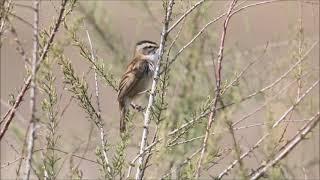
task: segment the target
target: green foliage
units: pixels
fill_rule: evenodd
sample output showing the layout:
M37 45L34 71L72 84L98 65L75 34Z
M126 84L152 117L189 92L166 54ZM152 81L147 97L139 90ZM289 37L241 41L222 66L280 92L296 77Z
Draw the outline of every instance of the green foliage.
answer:
M181 168L179 176L179 178L183 179L187 179L189 180L194 179L194 173L196 169L195 163L191 161L189 161L185 166Z
M45 151L43 161L40 169L43 176L47 177L49 179L56 179L58 175L59 164L58 162L61 158L55 150L57 147L60 136L57 132L59 123L58 116L58 98L56 86L56 78L53 72L54 66L56 62L55 56L60 55L64 52L56 47L56 45L53 45L51 53L48 56L43 62L37 75L39 91L43 94L43 98L41 102L42 117L44 118L42 120L45 125L47 134L46 132L45 141L46 139ZM49 35L44 31L40 35L40 44L45 44Z
M71 40L73 45L79 48L81 56L88 62L89 62L92 67L104 81L105 81L106 85L111 87L116 91L118 91L117 82L114 77L114 76L110 71L110 67L108 71L105 69L105 65L103 60L98 58L99 57L93 57L95 58L94 60L89 49L85 44L78 36L77 32L79 31L80 26L83 22L83 18L79 18L79 19L75 21L72 25L73 26L68 26L66 22L65 24L65 28L67 31L69 35L70 40Z
M126 152L125 154L128 144L128 142L130 138L130 134L128 132L121 137L121 141L116 145L115 149L115 153L112 160L112 171L113 169L112 177L115 178L118 176L118 177L123 178L123 174L125 170L124 168L126 168L125 164L126 158Z
M82 170L77 167L79 166L74 166L74 160L73 156L71 156L69 162L69 177L67 178L71 179L75 179L79 180L83 179L83 172L81 171Z
M69 60L62 56L61 56L59 60L59 65L60 65L64 75L64 82L67 86L68 84L67 90L71 92L72 94L78 101L79 106L87 113L89 119L91 120L99 127L101 126L101 122L99 120L99 116L96 111L91 102L91 96L89 96L88 91L88 87L87 83L84 78L80 78L76 75L74 70Z
M157 80L155 99L151 109L151 120L146 146L156 142L150 149L146 150L146 158L144 166L137 167L128 163L139 149L143 113L131 109L126 117L128 130L125 134L117 135L110 129L116 120L117 107L113 107L118 89L119 79L130 59L129 43L132 39L124 39L109 15L112 14L102 1L78 2L68 0L67 15L77 5L78 14L63 20L64 30L58 40L56 38L49 50L48 56L41 64L37 77L37 85L41 93L41 113L40 119L45 128L43 139L36 147L42 148L41 153L34 153L33 164L39 178L56 179L60 178L59 173L66 158L58 154L57 147L66 142L61 142L59 126L63 112L59 111L59 104L67 90L78 103L73 105L81 107L87 119L95 125L100 133L92 140L94 147L88 146L83 155L95 148L95 160L86 159L96 165L101 179L125 179L129 167L133 169L142 168L146 179L158 177L184 179L193 179L197 169L199 153L191 157L189 156L202 147L208 121L216 92L217 58L219 47L221 24L217 23L214 29L208 28L187 48L176 59L172 59L181 48L192 39L207 22L212 20L212 8L216 2L206 2L187 16L168 36L164 55L160 64L160 76ZM313 61L304 61L279 82L267 91L260 91L264 87L273 82L293 64L300 60L308 49L312 39L306 36L307 29L299 26L289 33L292 37L288 44L288 52L283 55L277 52L273 54L274 50L262 59L261 64L252 66L238 79L244 67L252 62L250 57L256 57L261 51L254 48L245 51L245 44L228 35L236 31L228 31L222 69L222 80L220 93L202 164L201 170L207 172L200 175L210 176L216 167L220 170L231 159L240 161L240 166L235 165L231 176L240 179L248 179L249 163L240 160L240 156L253 145L250 128L258 128L254 135L266 134L271 134L254 150L263 153L262 157L268 161L276 156L280 147L288 139L290 126L272 127L283 111L289 108L313 81L318 79L318 64ZM133 25L129 24L133 34L137 31L148 32L144 24L151 23L157 27L161 27L161 21L155 9L150 8L152 3L159 3L156 8L166 10L170 0L164 0L160 2L141 2L138 10L142 15L137 17L137 23ZM319 94L311 94L284 120L305 119L319 110ZM101 106L95 105L91 93L95 89L89 85L90 72L97 73L98 81L113 90L110 99L101 98ZM86 160L80 156L70 156L69 180L87 178L85 174L87 170L81 169L80 162ZM170 25L195 3L191 1L176 1ZM266 179L285 179L284 164L270 168L266 175ZM48 29L41 30L39 37L40 55L48 41L52 26ZM290 87L275 101L266 102L290 80L296 80L296 84ZM85 62L87 73L81 76L75 67L77 58ZM11 127L16 139L24 141L23 130L15 125ZM250 113L258 107L262 108L249 116L241 123L234 125L235 121ZM62 72L64 89L59 89L59 72L55 72L58 66ZM245 26L246 34L251 32L250 17L245 17ZM86 34L87 31L92 33L93 51L89 45ZM13 105L17 94L11 93L9 97L9 104ZM78 165L74 166L75 157L81 159ZM30 65L26 64L27 75L30 75ZM72 55L68 55L67 49L72 48ZM6 16L5 12L1 10L0 14ZM230 142L229 134L234 138ZM305 79L307 73L311 74ZM113 2L115 6L119 2ZM143 102L142 107L147 105Z
M60 136L57 133L58 121L57 117L58 111L56 106L58 100L55 85L55 76L53 75L52 68L53 60L52 62L48 57L43 64L40 74L42 75L39 81L40 87L39 85L41 91L45 96L41 103L44 116L46 120L45 122L48 132L46 136L46 151L43 164L43 168L45 172L45 176L50 179L56 179L57 175L58 163L57 163L60 158L55 151L58 141Z
M284 173L281 167L280 166L276 166L271 168L270 168L267 173L267 179L274 180L285 180L288 178L286 178Z
M103 179L112 179L113 175L112 177L112 171L110 172L109 173L108 168L112 168L111 167L105 160L105 158L103 153L105 153L102 151L107 151L109 150L109 146L104 146L106 147L97 147L95 153L97 157L97 162L101 165L99 171L100 169L100 173Z

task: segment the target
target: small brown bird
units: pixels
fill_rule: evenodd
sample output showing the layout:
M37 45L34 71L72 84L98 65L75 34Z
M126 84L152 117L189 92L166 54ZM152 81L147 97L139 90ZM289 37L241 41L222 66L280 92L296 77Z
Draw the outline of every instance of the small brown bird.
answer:
M135 50L133 58L127 67L127 69L121 79L119 86L119 90L118 99L120 111L120 131L121 133L125 132L126 128L126 122L125 118L132 100L136 98L147 91L152 81L153 75L154 75L155 65L158 60L159 56L158 50L159 46L154 42L146 40L136 42Z

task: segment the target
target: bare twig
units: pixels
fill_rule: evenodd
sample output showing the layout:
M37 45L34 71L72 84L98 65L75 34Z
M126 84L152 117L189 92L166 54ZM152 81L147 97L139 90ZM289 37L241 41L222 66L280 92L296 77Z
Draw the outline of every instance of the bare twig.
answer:
M279 123L281 123L296 106L304 99L306 95L308 95L311 91L319 82L319 80L317 80L305 93L301 95L299 99L296 100L296 101L283 115L273 124L272 128L273 128L277 127ZM249 155L251 152L257 148L258 148L265 138L266 138L271 134L269 133L268 133L263 136L263 137L258 140L256 144L247 151L241 155L240 159L242 159ZM235 166L238 162L238 160L235 160L225 169L221 172L217 178L218 179L220 179L228 173L231 169L235 167Z
M297 62L293 65L277 79L266 86L265 86L259 90L256 91L247 96L242 98L239 102L242 102L247 100L259 94L268 90L276 85L283 79L301 63L305 60L318 43L318 41L315 41L311 46ZM211 111L205 111L198 116L192 120L184 124L168 133L169 136L171 136L177 133L187 127L199 121L203 118L207 116L210 112ZM223 107L216 108L218 109L216 110L220 110L226 107L236 104L236 102L231 103L227 104ZM223 89L224 94L227 90L227 89L231 87L231 83ZM241 77L237 76L235 80L231 81L232 82L233 82ZM242 71L243 73L251 63ZM243 118L237 121L241 121L247 117L244 117L245 118ZM258 107L257 112L259 109ZM242 75L244 74L242 73L241 73Z
M240 157L241 155L241 150L239 144L238 144L236 139L234 130L232 126L232 122L228 121L230 122L227 122L227 125L232 138L233 146L233 148L235 152L236 159L238 160L240 168L240 177L244 176L244 164Z
M269 43L267 41L267 43L262 53L259 57L256 58L247 65L236 77L237 78L232 79L234 80L232 81L227 85L226 85L224 89L222 89L222 93L226 90L230 88L230 86L233 86L243 75L250 67L259 61L263 59L264 58L261 58L266 52L268 48Z
M232 16L242 11L243 10L247 9L248 8L257 6L271 3L279 1L282 1L280 0L270 0L266 1L263 1L255 3L254 3L241 7L240 8L233 11L230 16Z
M1 7L0 12L0 37L4 37L2 36L5 30L6 23L8 19L8 14L10 14L10 12L12 5L12 0L4 1L4 0L0 2L0 9ZM1 48L1 44L0 42L0 46Z
M216 18L212 20L205 25L203 27L187 44L183 46L171 60L169 64L171 65L183 51L187 48L203 33L208 27L209 26L217 21L226 15L227 15L228 12L225 12L221 14ZM230 16L232 16L237 13L242 11L248 8L253 7L260 5L262 5L279 1L282 1L280 0L271 0L267 1L264 1L256 3L255 3L241 7L240 8L233 11ZM237 8L238 7L242 4L246 2L247 1L243 1L239 3L233 8Z
M274 100L287 89L296 82L298 81L295 79L293 80L286 85L286 86L281 89L271 97L265 101L262 105L256 108L251 112L247 114L238 120L237 120L231 125L234 126L235 126L246 119L247 119L256 113L260 111L271 102ZM306 75L307 74L305 74L301 76L301 78Z
M277 154L274 159L270 160L266 165L261 165L258 171L253 174L250 179L252 180L256 180L257 179L265 173L268 169L276 164L290 153L304 138L320 121L319 115L319 111L315 116L312 117L310 121L305 124L289 142L280 149L283 149L279 152Z
M237 80L239 80L250 67L260 59L265 52L266 51L268 46L266 45L263 51L265 51L256 59L255 59L251 62L242 70L241 71L238 76L237 76L232 80L231 81L225 88L221 90L221 95L227 91ZM192 120L182 125L178 128L175 129L168 133L169 136L171 136L175 134L185 128L196 122L200 121L203 118L207 116L210 112L211 111L204 111L204 112L200 114L200 115L196 117ZM223 109L223 107L221 108L217 108L217 110L222 109ZM212 105L213 102L212 102L208 105Z
M202 34L209 26L217 21L226 15L227 15L228 12L227 12L220 14L218 17L213 20L209 22L205 25L203 27L187 44L183 46L171 60L169 63L169 65L171 65L183 51L187 48ZM244 2L239 3L236 7L240 5L246 1L242 1Z
M30 100L31 114L29 134L30 133L28 140L27 147L27 154L24 180L28 180L30 176L31 165L32 161L33 152L35 135L36 135L36 127L37 123L36 116L36 65L39 59L38 52L39 54L39 42L38 38L39 28L39 0L34 0L34 17L33 38L33 51L32 66L31 83Z
M197 154L201 152L201 148L198 149L184 160L181 164L179 164L178 168L177 168L174 170L173 170L170 172L164 175L163 175L161 179L163 179L167 177L174 172L178 170L176 169L180 169L182 167L194 158Z
M211 127L216 115L216 113L217 103L220 97L221 85L221 73L224 48L226 34L229 21L231 16L230 15L237 2L237 0L233 0L230 4L227 14L227 16L225 20L223 25L223 29L220 42L220 46L218 56L217 62L218 62L216 69L216 76L215 74L216 80L216 90L215 95L214 102L212 105L211 111L208 120L208 124L207 124L205 136L202 144L201 153L198 162L197 168L195 174L195 178L199 178L202 164L202 161L207 147L207 143L210 132Z
M289 75L289 73L293 71L299 64L306 60L306 59L311 52L316 46L319 42L320 41L315 41L311 46L297 62L293 65L285 72L278 78L277 79L266 86L255 92L250 94L245 97L241 98L239 102L237 103L245 101L263 92L264 92L278 84L279 82ZM236 102L232 102L234 103L226 104L223 108L236 104Z
M25 118L21 112L17 111L16 112L17 118L22 122L27 122L26 118ZM0 99L0 102L2 107L7 107L5 108L9 109L12 107L2 99ZM1 120L0 123L0 125L5 121Z
M104 158L105 161L107 165L107 169L109 173L111 172L110 165L106 150L106 141L104 132L103 123L101 116L101 110L99 96L99 86L97 76L97 71L96 68L94 73L95 83L95 92L97 107L97 112L98 118L100 122L99 124L101 145L102 146L102 150ZM95 57L93 48L90 36L88 30L86 30L87 35L90 46L92 59L95 63Z
M18 51L18 52L22 57L25 63L30 64L30 61L28 57L27 57L24 49L23 46L18 37L18 35L15 29L10 21L9 20L10 26L10 32L13 34L15 42L16 42L17 46L16 50Z
M100 24L92 13L86 11L86 7L79 3L79 9L85 16L88 21L94 28L96 32L100 35L103 40L103 41L108 48L118 56L119 56L122 60L123 56L120 52L119 48L115 46L116 45L109 40L112 38L113 38L111 33L107 31L104 31L104 29ZM120 43L119 41L118 43Z
M144 154L148 151L150 152L148 153L149 155L152 153L150 153L152 149L156 144L162 140L162 138L158 138L156 137L158 128L158 124L157 124L155 136L154 135L153 141L151 144L144 149L143 153L140 153L130 162L128 170L127 177L126 176L127 180L130 176L132 168L134 165L134 164L139 157ZM161 73L160 73L161 75L164 71L164 77L168 75L167 74L169 70L167 65L168 65L167 63L169 59L169 55L173 46L178 38L180 34L181 33L184 26L184 22L185 22L183 19L183 23L180 27L176 35L172 41L169 47L166 55L166 59L165 66ZM162 91L160 96L164 96L164 93L165 89L161 89L164 91ZM161 97L162 100L165 97ZM158 117L159 120L162 117ZM164 84L166 83L161 83Z
M9 11L9 15L14 17L15 18L19 20L31 28L34 29L34 26L26 20L19 16L17 16L17 15L10 12Z
M252 112L244 116L239 120L238 120L234 123L232 125L234 131L244 129L265 125L265 123L252 124L247 126L237 127L233 127L235 126L242 121L259 111L273 100L277 98L280 94L284 93L290 86L294 84L297 80L292 80L290 83L281 89L272 97L259 107L257 108ZM203 139L205 136L206 135L202 135L190 139L181 141L174 143L169 143L168 146L169 147L191 142L199 139ZM290 120L290 122L302 122L307 121L305 120ZM214 132L209 135L213 135L215 134ZM309 76L305 77L308 78L308 77ZM302 76L303 77L305 74ZM289 121L287 121L288 122L289 124ZM175 129L177 130L179 129ZM178 131L174 131L176 132ZM161 140L160 138L159 140Z
M144 125L141 142L140 147L140 154L142 154L140 157L138 161L138 167L136 173L136 179L139 180L143 178L142 175L142 168L145 166L144 161L145 155L141 153L143 153L143 152L147 143L147 138L149 130L148 127L149 127L150 119L151 108L152 108L154 102L154 98L156 94L156 87L159 77L159 73L158 75L159 70L160 62L164 53L164 50L166 41L168 34L167 32L172 12L172 9L174 4L174 0L170 0L166 7L166 11L163 29L162 31L159 50L159 59L155 67L154 77L153 80L150 94L149 98L148 107L147 105L146 111L144 115Z
M15 112L17 108L21 103L23 98L31 83L32 76L29 76L25 82L24 85L21 90L17 97L16 96L15 102L11 109L9 109L9 113L5 113L8 114L2 118L4 119L8 118L7 119L5 123L3 128L1 129L0 136L0 142L1 140L8 129L9 126L15 114ZM60 9L59 16L56 22L55 23L53 28L51 32L48 40L45 46L42 51L42 53L36 66L36 72L39 68L39 66L43 60L47 57L47 54L55 36L60 26L60 25L64 18L63 13L64 15L65 8L67 1L68 0L62 0L61 3Z
M130 163L129 166L127 176L126 178L129 178L131 173L132 168L134 165L134 164L138 159L139 158L143 155L147 153L147 152L151 150L151 148L155 146L156 144L162 140L163 139L158 138L160 139L156 140L145 148L143 152L138 154Z
M298 57L299 59L302 55L303 47L303 30L302 23L303 23L302 19L302 15L303 3L301 2L299 2L299 9L300 15L299 20L298 37L298 53ZM302 85L301 77L300 77L302 73L302 66L301 63L298 67L298 71L297 75L298 83L297 81L298 86L297 91L297 97L298 99L301 93Z
M97 164L101 164L97 162L97 161L83 157L79 155L73 154L73 152L67 152L63 150L55 148L39 148L41 149L34 150L33 153L34 153L45 150L52 150L57 151L64 154L70 154L72 156L80 159L83 160Z
M14 3L14 6L25 8L30 10L34 11L34 7L27 5L20 4L16 3Z
M16 162L21 159L23 159L23 157L18 157L20 158L16 158L15 160L8 162L7 162L3 165L1 165L0 169L1 167L1 169L11 165L12 164Z
M180 22L186 18L186 16L187 16L195 9L205 1L206 0L200 0L200 1L196 3L181 16L168 30L167 33L171 32L171 30L173 30Z

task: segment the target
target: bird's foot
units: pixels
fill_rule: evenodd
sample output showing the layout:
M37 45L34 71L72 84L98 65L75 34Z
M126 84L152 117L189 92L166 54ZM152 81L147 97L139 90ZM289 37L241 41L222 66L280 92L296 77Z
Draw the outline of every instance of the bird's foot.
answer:
M139 112L141 112L145 110L145 107L142 107L142 106L131 103L132 108L138 111Z

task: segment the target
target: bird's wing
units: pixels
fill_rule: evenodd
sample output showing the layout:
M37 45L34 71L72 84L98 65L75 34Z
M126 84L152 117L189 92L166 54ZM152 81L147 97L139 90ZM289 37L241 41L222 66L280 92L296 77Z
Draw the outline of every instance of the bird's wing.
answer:
M141 80L144 75L144 74L148 73L149 64L147 60L135 59L128 65L128 68L126 72L123 76L120 82L119 89L118 99L120 99L134 88L137 83Z

